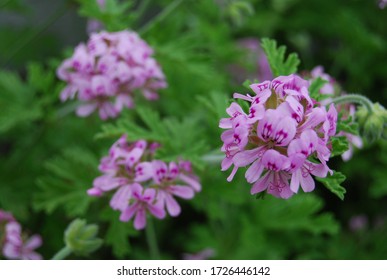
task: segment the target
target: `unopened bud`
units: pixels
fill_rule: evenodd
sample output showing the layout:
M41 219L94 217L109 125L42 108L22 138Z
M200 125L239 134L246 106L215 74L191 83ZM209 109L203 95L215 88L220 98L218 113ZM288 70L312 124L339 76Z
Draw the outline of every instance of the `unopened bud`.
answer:
M69 225L65 232L65 236L64 237L66 246L71 249L72 252L79 255L87 255L93 252L99 248L102 244L102 239L97 238L96 236L98 232L98 225L86 225L86 221L80 219L76 219Z
M370 143L378 140L386 136L387 112L385 108L378 103L374 103L372 107L372 112L369 112L363 107L358 110L356 114L359 123L361 135L365 137Z

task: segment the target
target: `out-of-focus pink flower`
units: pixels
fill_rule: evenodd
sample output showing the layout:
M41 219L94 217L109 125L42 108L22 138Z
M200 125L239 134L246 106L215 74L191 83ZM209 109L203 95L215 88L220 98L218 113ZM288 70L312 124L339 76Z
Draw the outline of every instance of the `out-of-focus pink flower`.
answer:
M258 79L259 81L263 81L272 79L273 77L269 63L265 54L260 45L260 41L255 38L242 38L237 43L240 49L244 51L245 55L243 59L251 66L251 70L249 67L243 67L240 65L232 65L230 68L232 74L238 83L243 83L246 79L253 80L251 81Z
M113 209L123 211L126 207L132 195L132 191L133 185L149 180L153 175L153 170L151 164L148 162L142 162L141 159L146 152L147 144L145 140L140 140L133 143L128 143L126 135L123 135L111 148L108 156L102 158L99 168L99 170L105 174L98 177L93 181L93 188L88 190L88 194L92 196L101 196L104 192L109 192L116 189L115 193L110 201L110 205Z
M152 162L153 166L154 174L154 182L159 186L158 193L158 199L162 201L166 208L168 212L171 216L177 216L181 213L181 209L174 196L176 196L185 199L192 199L194 196L194 189L189 186L181 185L177 182L177 178L180 172L176 163L172 162L167 167L167 164L161 161L156 160Z
M121 221L129 221L134 215L134 227L138 230L145 228L146 224L146 216L147 212L151 213L154 216L159 219L163 219L165 216L165 212L161 201L157 199L156 194L156 190L152 188L145 189L139 184L133 184L132 187L132 198L133 202L122 211L120 218Z
M0 209L0 223L4 223L3 222L7 223L13 221L15 221L15 219L12 214L12 213L4 211Z
M315 79L320 78L326 81L326 82L320 90L321 95L322 94L333 95L335 92L335 87L336 81L328 74L324 72L324 68L321 66L315 66L317 67L313 68L310 74L311 74L311 81L313 81Z
M6 258L11 259L36 260L42 259L41 255L35 252L34 250L42 245L42 238L38 235L34 235L25 241L23 240L22 235L21 227L19 223L15 221L10 221L12 222L7 223L5 227L5 240L3 248L3 254Z
M348 224L350 230L354 232L363 230L364 229L368 226L368 218L364 215L358 215L351 217Z
M121 221L128 221L135 215L134 223L135 229L142 229L146 224L146 214L149 213L160 219L165 218L165 208L170 215L174 217L179 215L182 209L175 198L192 199L195 193L201 190L201 186L198 179L193 173L190 161L171 162L168 164L162 161L152 159L155 155L155 151L160 145L157 143L148 144L145 140L141 140L131 143L127 141L126 135L123 135L119 140L115 142L109 151L109 155L102 158L98 169L104 174L96 178L93 183L93 187L86 192L91 196L100 196L113 190L116 190L110 201L110 205L113 209L121 211Z
M149 100L154 100L158 98L157 91L167 86L164 75L159 65L153 57L153 49L134 32L128 31L123 31L119 32L111 33L106 32L92 33L88 42L77 46L71 58L65 59L57 70L57 74L60 79L68 83L62 92L59 98L63 101L76 98L81 102L76 111L77 115L83 117L87 116L97 110L101 119L116 118L124 108L132 108L134 105L133 97L136 91L142 92L143 96Z

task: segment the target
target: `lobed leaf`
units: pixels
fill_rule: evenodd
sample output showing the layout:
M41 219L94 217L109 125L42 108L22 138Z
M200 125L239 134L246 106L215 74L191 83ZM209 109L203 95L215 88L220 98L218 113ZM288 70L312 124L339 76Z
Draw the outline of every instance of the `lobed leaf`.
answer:
M266 38L263 38L261 46L264 50L270 65L272 72L275 77L283 75L289 75L297 72L297 68L300 63L297 53L290 53L286 59L285 58L286 47L284 46L277 47L277 41Z
M344 194L346 193L346 189L340 185L346 179L345 175L339 172L334 171L333 175L328 175L327 177L323 178L316 177L317 180L323 183L326 188L336 195L342 200L344 200Z

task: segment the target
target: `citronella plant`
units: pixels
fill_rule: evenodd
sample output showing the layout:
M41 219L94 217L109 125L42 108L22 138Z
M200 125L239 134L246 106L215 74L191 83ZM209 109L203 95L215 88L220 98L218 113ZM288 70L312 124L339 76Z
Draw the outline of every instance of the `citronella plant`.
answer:
M47 0L45 6L52 14L21 0L3 2L0 50L0 148L0 210L0 239L1 259L79 258L86 259L318 259L385 258L387 250L384 240L387 227L387 210L384 200L387 194L385 82L387 73L383 59L386 53L385 9L375 1L348 3L336 1L209 1L155 0L133 1L105 0L69 0L62 4Z

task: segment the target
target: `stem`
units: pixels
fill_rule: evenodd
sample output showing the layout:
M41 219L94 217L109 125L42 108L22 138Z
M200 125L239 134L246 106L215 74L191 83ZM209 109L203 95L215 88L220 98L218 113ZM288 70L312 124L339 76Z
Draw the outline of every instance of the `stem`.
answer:
M207 154L203 156L202 155L202 160L208 163L220 163L225 157L225 155L223 154Z
M67 257L72 253L72 250L68 247L66 246L63 248L55 254L52 258L52 260L63 260Z
M158 246L152 218L149 218L148 223L145 230L146 230L146 236L149 249L150 253L151 259L155 260L159 260L160 258L160 254Z
M135 16L136 20L137 20L142 17L145 12L147 9L150 3L150 0L142 0L138 7L136 11L136 15Z
M14 56L21 50L24 48L33 41L39 37L42 33L67 12L67 10L66 6L63 6L60 8L55 12L36 30L29 34L30 35L20 37L14 44L10 49L10 53L7 56L7 58L3 66L5 66L9 64Z
M355 103L360 104L366 107L368 113L372 113L373 111L373 103L366 97L362 95L358 94L348 94L346 95L340 96L332 99L332 100L329 104L333 103L337 105L339 104L348 103Z
M158 14L150 21L149 21L141 28L138 31L139 34L142 35L147 32L160 22L164 20L173 10L181 4L183 0L175 0L164 9Z

